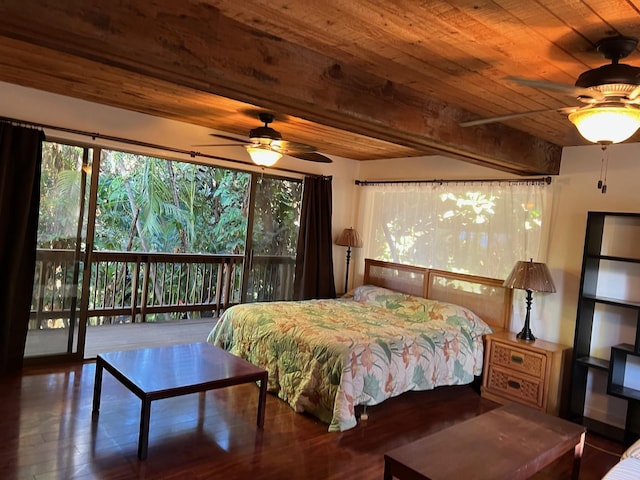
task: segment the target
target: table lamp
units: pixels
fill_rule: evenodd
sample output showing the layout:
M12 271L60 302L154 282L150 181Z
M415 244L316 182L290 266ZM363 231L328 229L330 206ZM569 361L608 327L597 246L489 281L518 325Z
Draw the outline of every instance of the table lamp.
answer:
M549 270L545 263L535 262L531 259L529 262L523 261L518 261L503 284L504 287L526 290L527 294L526 301L526 311L525 322L522 330L517 334L517 338L528 341L534 341L535 337L532 333L530 327L530 313L532 301L532 291L554 293L556 290Z

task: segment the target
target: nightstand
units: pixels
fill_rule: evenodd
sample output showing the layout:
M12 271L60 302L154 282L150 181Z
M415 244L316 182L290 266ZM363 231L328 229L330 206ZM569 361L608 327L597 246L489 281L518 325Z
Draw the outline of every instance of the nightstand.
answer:
M554 415L565 416L567 409L570 361L571 359L571 347L537 339L533 342L519 340L514 332L500 332L486 336L483 378L481 392L482 397L501 403L512 401L533 407Z

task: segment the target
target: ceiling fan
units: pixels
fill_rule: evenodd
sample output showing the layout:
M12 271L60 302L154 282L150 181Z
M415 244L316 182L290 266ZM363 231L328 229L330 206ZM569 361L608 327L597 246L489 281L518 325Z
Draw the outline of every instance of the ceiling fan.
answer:
M300 159L314 162L329 163L333 163L330 158L316 152L316 147L304 144L283 140L281 134L277 131L269 126L275 119L274 114L266 112L259 112L258 116L260 120L264 125L250 130L249 134L250 144L245 140L229 136L217 134L210 134L211 136L235 142L231 144L215 144L195 145L208 147L223 146L244 146L254 163L261 166L270 167L274 165L283 155L288 155Z
M582 136L589 141L603 145L621 142L631 137L640 126L640 68L618 62L635 50L638 44L638 38L619 35L604 38L596 43L596 50L612 63L582 72L573 86L564 84L516 77L507 77L507 80L521 85L564 93L574 97L585 105L524 112L460 123L464 127L486 124L544 112L555 111L568 114L568 118L576 127Z

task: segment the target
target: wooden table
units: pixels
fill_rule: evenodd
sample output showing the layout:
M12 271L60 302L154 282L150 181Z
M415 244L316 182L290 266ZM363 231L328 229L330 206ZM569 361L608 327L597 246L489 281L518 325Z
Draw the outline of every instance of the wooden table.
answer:
M210 344L206 343L194 343L181 345L106 353L97 355L93 402L93 417L95 422L99 413L102 382L103 368L109 372L142 401L138 449L138 458L143 461L147 455L151 401L240 384L260 381L260 386L257 419L257 425L263 429L268 375L267 371Z
M572 479L578 480L581 459L585 436L585 427L522 405L512 403L390 451L384 457L384 479L390 480L394 477L405 480L425 479L434 480L442 479L507 480L526 479L569 451L574 450L573 474Z

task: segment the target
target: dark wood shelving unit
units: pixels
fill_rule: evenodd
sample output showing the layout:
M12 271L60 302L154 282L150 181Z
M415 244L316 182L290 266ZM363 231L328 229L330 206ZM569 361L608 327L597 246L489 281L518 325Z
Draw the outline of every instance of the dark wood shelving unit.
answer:
M640 259L634 258L616 256L606 255L588 255L588 257L594 258L598 260L603 260L623 262L632 263L640 263Z
M640 401L640 389L631 387L625 385L625 372L627 368L627 364L629 357L635 357L640 359L640 353L635 345L625 344L620 344L613 347L611 351L611 365L608 378L607 393L622 398L636 401Z
M586 356L584 357L576 358L575 362L585 366L585 367L597 369L602 370L608 372L610 363L609 360L597 358L598 357L592 357Z
M587 294L583 296L583 300L591 300L595 303L597 303L609 305L638 310L640 311L640 302L632 301L626 301L618 299L606 297L598 297Z
M614 268L621 279L633 273L637 274L640 262L640 213L600 212L588 212L574 342L571 381L571 395L569 409L569 415L572 420L582 423L590 430L618 441L629 443L640 437L640 390L625 385L625 374L628 364L637 365L640 360L640 302L637 298L626 298L623 294L619 299L598 294L598 282L607 268ZM610 360L594 356L592 350L592 336L596 312L602 305L628 312L629 317L635 317L635 344L624 343L611 346ZM589 372L593 370L607 373L607 394L626 400L627 404L627 415L624 429L585 416L585 404ZM614 242L609 243L626 245L623 253L607 251L610 245L603 244L603 239L607 238L611 241L613 233L604 231L608 228L614 229L621 224L623 232L633 232L633 237L626 242L624 238L616 238ZM608 315L600 311L599 315Z

